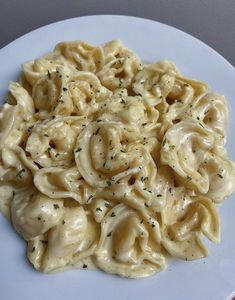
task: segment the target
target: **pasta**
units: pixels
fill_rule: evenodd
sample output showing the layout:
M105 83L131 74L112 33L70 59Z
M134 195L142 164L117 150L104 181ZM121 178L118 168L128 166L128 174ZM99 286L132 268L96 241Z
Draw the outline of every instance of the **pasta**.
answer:
M145 277L165 269L171 257L189 261L208 256L208 251L202 241L203 235L213 242L220 242L220 224L217 206L235 190L235 165L228 158L225 147L225 140L228 112L225 97L211 92L205 83L183 77L171 61L162 61L152 64L143 64L137 55L116 39L101 46L94 46L82 41L64 42L57 45L53 51L40 58L23 64L20 82L10 82L7 102L0 109L0 209L12 223L15 229L28 243L28 258L35 268L43 272L54 272L72 268L98 268L106 272L134 278Z

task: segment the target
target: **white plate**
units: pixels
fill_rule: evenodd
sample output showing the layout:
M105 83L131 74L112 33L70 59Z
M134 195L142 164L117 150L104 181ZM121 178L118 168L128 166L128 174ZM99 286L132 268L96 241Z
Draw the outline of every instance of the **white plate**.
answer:
M74 270L54 275L47 275L35 271L25 259L25 244L14 232L6 220L0 215L0 299L5 300L31 300L94 299L122 299L187 300L220 300L231 299L235 288L235 238L234 234L235 222L235 194L223 204L220 210L222 229L221 245L209 245L211 256L205 259L193 262L176 261L169 265L166 271L146 279L132 280L106 274L100 271ZM235 111L235 69L222 57L206 45L189 35L171 27L149 20L124 16L110 16L106 15L76 18L63 21L46 26L23 36L0 50L0 99L4 100L9 79L16 79L20 71L20 63L38 57L51 50L56 43L65 40L83 39L95 44L103 43L112 39L120 38L125 44L136 52L145 62L151 62L162 59L174 60L184 75L203 80L209 83L214 91L224 94L228 98L230 113L228 141L227 147L231 158L235 161L235 141L234 137L235 119L233 115Z

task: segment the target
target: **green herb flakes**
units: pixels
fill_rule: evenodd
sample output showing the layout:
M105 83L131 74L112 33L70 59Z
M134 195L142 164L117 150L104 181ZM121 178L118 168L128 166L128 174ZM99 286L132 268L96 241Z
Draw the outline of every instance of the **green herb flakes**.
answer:
M33 129L34 125L32 125L28 127L28 132L29 132Z
M25 171L25 169L21 169L21 170L17 172L16 177L21 178L22 178L22 175Z
M167 140L165 138L162 143L162 147L164 147L166 143Z

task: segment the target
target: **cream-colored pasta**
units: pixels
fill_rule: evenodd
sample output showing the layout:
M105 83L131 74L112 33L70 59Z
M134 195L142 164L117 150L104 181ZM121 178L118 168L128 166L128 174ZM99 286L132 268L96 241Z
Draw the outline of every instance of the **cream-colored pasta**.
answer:
M107 213L101 223L101 234L100 241L95 254L95 263L99 267L107 272L113 273L117 273L123 276L134 277L141 277L152 274L156 272L164 269L165 263L165 258L160 252L160 234L158 222L155 220L150 220L144 216L141 220L141 214L129 209L124 204L119 204ZM159 232L157 234L153 233L155 231Z
M65 42L58 44L52 52L24 64L20 83L10 82L7 103L1 107L0 116L0 209L6 217L10 219L15 229L28 242L28 258L35 268L44 272L54 272L72 268L98 268L106 272L134 278L145 277L165 269L170 256L185 260L199 259L208 255L208 251L202 241L203 235L213 242L220 242L220 222L216 206L232 193L235 187L235 168L233 162L229 160L225 147L228 112L225 97L211 92L205 83L183 77L171 61L162 61L152 64L143 64L135 53L116 40L100 46L95 46L82 41Z

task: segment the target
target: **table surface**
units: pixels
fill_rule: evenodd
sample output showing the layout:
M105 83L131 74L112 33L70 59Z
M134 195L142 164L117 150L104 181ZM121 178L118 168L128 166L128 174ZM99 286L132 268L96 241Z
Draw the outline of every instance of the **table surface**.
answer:
M131 15L155 20L173 26L186 32L200 39L212 47L226 58L231 63L235 66L235 0L135 0L55 0L51 1L47 0L1 0L0 15L0 48L22 35L44 25L64 19L85 15L104 14L110 14Z

